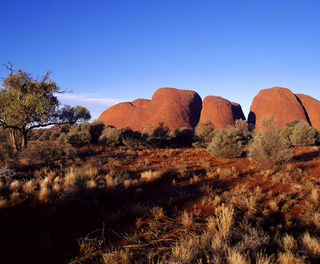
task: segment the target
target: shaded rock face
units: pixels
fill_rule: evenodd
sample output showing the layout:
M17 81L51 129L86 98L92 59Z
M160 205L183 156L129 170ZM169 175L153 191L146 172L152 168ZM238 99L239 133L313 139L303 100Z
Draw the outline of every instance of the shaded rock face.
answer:
M229 125L234 125L236 119L245 119L242 109L240 105L236 103L232 103L226 99L218 96L208 96L204 98L202 108L201 114L200 121L209 121L213 124L214 128L225 128Z
M254 99L251 105L248 120L249 123L255 125L256 129L259 130L261 126L261 121L266 118L273 116L277 123L278 127L283 127L289 122L295 120L303 120L308 121L307 116L303 107L296 96L289 89L285 88L277 87L273 87L273 88L261 90L258 94Z
M305 110L307 114L307 117L310 123L314 128L319 129L320 129L320 101L319 101L312 97L307 95L301 94L296 94L297 98L299 99Z
M112 125L121 129L129 127L133 130L140 131L142 132L145 128L155 129L161 122L171 130L173 130L181 127L194 128L197 124L199 120L202 105L202 101L200 97L196 92L189 90L181 90L173 88L160 88L152 95L152 100L140 99L135 100L132 102L120 103L109 108L102 113L99 118L105 125Z

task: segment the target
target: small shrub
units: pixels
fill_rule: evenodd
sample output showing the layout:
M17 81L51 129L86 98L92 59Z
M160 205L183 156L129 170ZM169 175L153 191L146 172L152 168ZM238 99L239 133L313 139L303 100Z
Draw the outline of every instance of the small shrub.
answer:
M242 140L241 142L241 137L237 128L233 127L229 127L226 129L219 129L215 131L213 138L207 149L207 150L211 155L221 157L226 157L230 158L239 157L242 155L243 145L244 147Z
M212 123L209 121L200 121L196 127L195 130L195 136L194 141L195 141L193 145L196 147L200 147L207 148L210 143L211 142L214 135L214 129Z
M252 128L248 123L246 120L238 119L235 122L235 127L238 131L238 133L240 137L240 139L243 145L246 145L250 143L252 139Z
M66 146L63 146L53 141L33 141L28 144L28 147L19 153L19 158L31 164L36 164L49 163L56 159L59 159L67 154L65 151L67 150Z
M158 127L156 127L151 135L147 135L146 142L147 145L153 148L161 148L166 147L170 145L170 139L174 137L175 136L174 133L171 133L171 138L170 135L170 131L168 127L165 127L163 123L160 123Z
M99 138L99 143L106 146L115 146L120 144L121 138L121 131L116 128L108 126L104 128L100 137Z
M316 141L316 130L309 125L306 121L302 121L301 119L295 126L293 130L291 136L290 134L290 139L293 145L296 146L303 146L314 145Z
M263 124L262 131L258 132L254 137L252 142L249 147L249 158L254 161L258 162L261 166L268 167L274 167L275 165L283 163L290 160L292 158L293 154L288 143L286 139L281 136L273 120L267 120L261 124Z
M90 133L84 129L81 129L76 126L77 127L73 127L67 135L67 142L73 146L74 147L82 147L90 143L91 137L90 138Z
M124 145L129 146L139 146L144 144L142 135L140 132L131 130L131 129L128 128L121 131L121 141Z
M280 135L289 142L291 142L290 138L295 127L299 122L299 120L294 120L292 121L287 123L286 126L280 129Z
M171 147L191 147L193 142L194 134L193 130L186 128L179 128L174 131L170 132L169 135L170 139L170 143L169 143Z
M247 121L241 120L236 120L235 127L229 126L225 129L219 129L214 132L213 138L207 149L208 152L214 156L228 157L229 158L240 157L242 154L243 147L251 141L252 135L248 125Z
M97 121L92 122L89 127L89 131L91 138L91 142L92 144L96 144L98 143L103 131L104 131L105 126L102 121L97 120Z

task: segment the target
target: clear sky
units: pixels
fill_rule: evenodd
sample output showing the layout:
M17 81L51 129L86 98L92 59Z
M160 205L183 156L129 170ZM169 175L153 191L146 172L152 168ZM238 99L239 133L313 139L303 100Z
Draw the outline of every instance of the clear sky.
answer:
M117 102L132 100L136 98L150 98L155 90L162 87L196 90L203 99L207 95L218 95L241 104L246 116L252 100L259 90L276 86L286 87L297 93L306 93L320 100L320 1L316 0L145 0L37 0L0 0L0 63L4 63L8 60L33 75L43 75L47 69L53 71L52 78L61 88L73 91L60 97L62 103L87 106L96 119L104 109ZM4 67L0 67L0 77L8 74Z

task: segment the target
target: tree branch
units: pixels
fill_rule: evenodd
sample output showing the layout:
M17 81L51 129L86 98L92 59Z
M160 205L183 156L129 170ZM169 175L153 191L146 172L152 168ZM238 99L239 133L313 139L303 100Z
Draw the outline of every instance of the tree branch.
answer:
M7 63L2 64L11 72L10 75L12 75L14 71L13 69L14 65L9 61L7 61Z

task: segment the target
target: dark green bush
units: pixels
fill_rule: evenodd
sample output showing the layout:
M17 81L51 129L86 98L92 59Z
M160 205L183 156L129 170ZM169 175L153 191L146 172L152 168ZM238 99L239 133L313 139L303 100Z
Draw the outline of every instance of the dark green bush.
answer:
M169 137L170 132L169 128L164 126L164 124L163 123L159 123L158 128L157 126L151 134L144 134L144 139L147 145L153 148L161 148L166 147L170 145L170 135Z
M105 127L105 126L102 122L98 120L91 123L89 127L89 131L91 138L91 143L93 144L97 144L99 141L99 139Z
M121 141L124 145L129 146L137 146L144 145L144 140L145 140L140 132L131 130L131 129L128 128L121 131Z
M194 137L194 133L192 129L185 128L181 127L183 128L180 128L170 132L169 135L169 145L172 147L191 147L193 142Z

